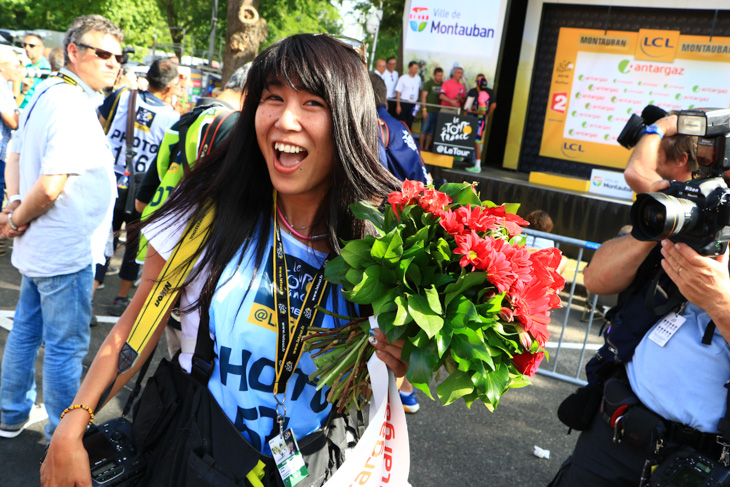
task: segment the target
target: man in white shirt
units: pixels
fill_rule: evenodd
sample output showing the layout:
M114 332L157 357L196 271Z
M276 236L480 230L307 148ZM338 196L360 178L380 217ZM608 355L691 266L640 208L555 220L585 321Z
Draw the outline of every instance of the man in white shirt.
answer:
M64 38L65 68L38 85L35 95L22 115L6 172L9 198L19 197L0 216L0 233L15 238L11 262L22 274L20 296L4 352L0 382L0 437L14 438L33 422L44 418L34 404L36 396L34 367L38 348L44 343L43 395L49 421L45 431L47 441L51 437L65 408L71 405L80 383L82 360L88 351L93 265L104 261L104 251L116 191L112 168L114 159L96 113L96 108L103 100L98 91L113 85L120 67L122 31L100 14L74 18Z
M377 59L375 62L375 73L379 76L385 81L386 64L385 60L381 59Z
M397 118L403 121L410 129L414 118L414 107L417 102L421 87L421 79L418 73L419 67L417 62L411 61L408 66L408 73L400 77L395 89L397 98L396 107Z
M399 77L398 73L395 69L396 65L396 57L391 57L387 59L386 66L386 71L381 76L386 84L387 94L387 100L393 100L396 98L396 87ZM396 101L388 101L388 112L394 117L398 118L396 111Z

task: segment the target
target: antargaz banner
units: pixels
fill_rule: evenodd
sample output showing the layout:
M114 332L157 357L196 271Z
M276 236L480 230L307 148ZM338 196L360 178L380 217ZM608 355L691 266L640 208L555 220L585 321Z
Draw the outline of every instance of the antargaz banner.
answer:
M654 104L668 111L705 107L730 108L730 37L687 36L671 31L642 29L637 32L561 28L558 43L540 151L541 156L587 163L620 169L624 169L631 153L615 141L632 113L640 114L646 105Z

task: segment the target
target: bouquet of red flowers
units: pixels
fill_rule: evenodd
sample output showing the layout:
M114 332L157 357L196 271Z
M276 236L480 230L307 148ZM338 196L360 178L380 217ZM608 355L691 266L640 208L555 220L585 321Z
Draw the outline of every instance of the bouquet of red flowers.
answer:
M462 397L468 406L478 399L493 411L505 391L528 384L544 356L544 347L549 335L550 310L560 307L559 292L566 282L556 270L562 257L558 249L552 248L535 251L525 248L521 225L529 224L515 214L518 205L496 205L488 201L481 202L472 184L445 184L438 191L419 182L405 181L400 192L393 192L387 199L391 206L382 211L365 201L352 206L355 215L372 223L379 235L347 242L339 256L326 266L325 277L329 282L342 285L345 298L351 302L371 307L380 327L390 341L405 339L402 358L409 363L407 379L431 398L428 386L443 366L449 376L435 388L440 400L445 406ZM366 319L356 319L343 327L332 330L310 329L304 346L311 350L318 370L311 378L331 387L328 400L342 410L360 406L360 394L368 379L366 363L373 349L367 346L368 326Z

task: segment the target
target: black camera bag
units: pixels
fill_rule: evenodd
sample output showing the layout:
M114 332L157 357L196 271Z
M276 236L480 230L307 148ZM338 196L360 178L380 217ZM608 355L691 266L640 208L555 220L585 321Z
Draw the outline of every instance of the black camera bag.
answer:
M661 269L661 249L658 244L641 264L632 283L618 295L618 303L605 314L610 326L603 332L605 342L586 365L587 385L580 388L562 402L558 409L558 416L561 422L572 429L583 431L589 428L591 421L601 402L605 381L621 372L625 363L631 359L635 349L649 329L655 324L659 317L655 310L648 310L646 304L646 295L653 291L654 283L652 279ZM673 283L663 271L657 285L662 289L676 289Z

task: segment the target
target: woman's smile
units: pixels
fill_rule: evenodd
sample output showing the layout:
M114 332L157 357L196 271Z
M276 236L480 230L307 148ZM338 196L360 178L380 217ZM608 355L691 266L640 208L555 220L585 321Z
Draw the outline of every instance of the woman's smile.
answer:
M267 165L273 186L281 195L314 195L322 198L329 189L336 159L333 136L331 111L322 98L302 89L296 90L278 81L274 81L264 90L256 113L255 124L258 143Z

